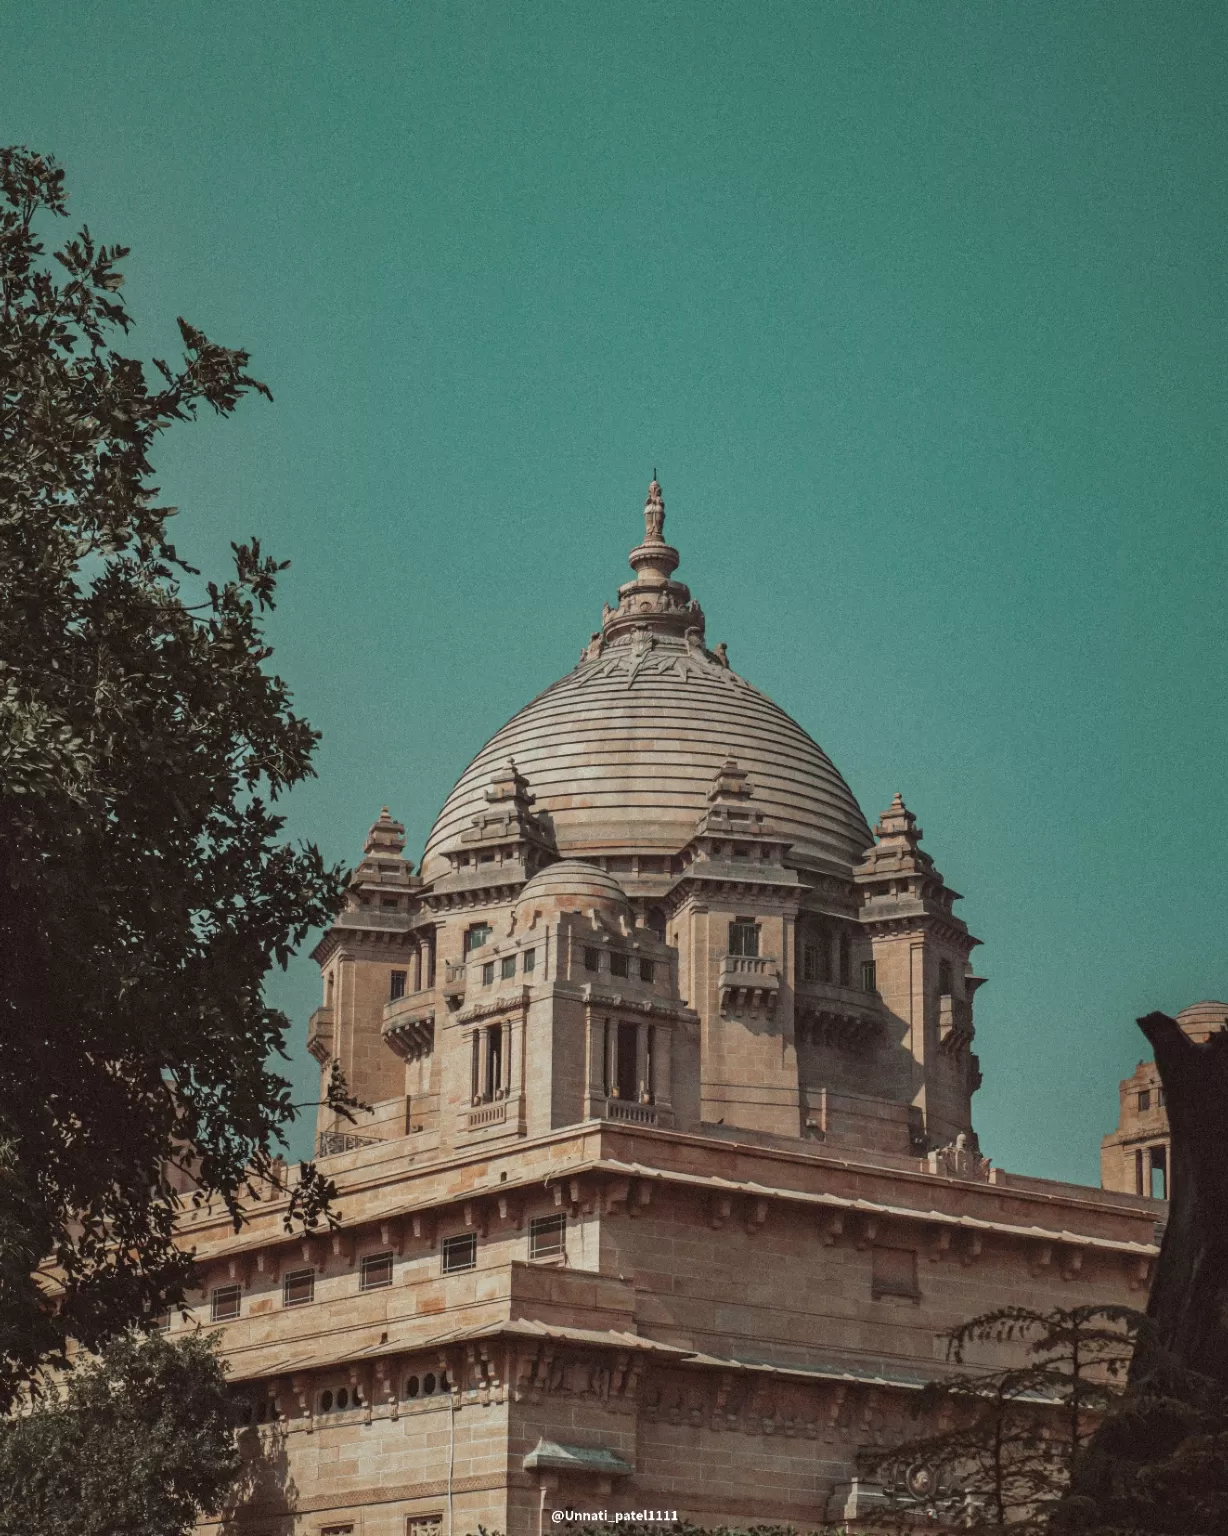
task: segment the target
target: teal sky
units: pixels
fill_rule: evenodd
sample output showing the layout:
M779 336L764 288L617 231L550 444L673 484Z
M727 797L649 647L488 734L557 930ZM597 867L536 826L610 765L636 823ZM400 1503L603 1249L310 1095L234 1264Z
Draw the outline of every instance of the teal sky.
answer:
M1224 836L1226 283L1228 10L1220 3L849 3L211 4L41 1L2 8L0 137L55 153L67 168L74 220L132 248L127 292L143 357L173 347L176 314L251 354L276 398L168 438L159 464L180 547L216 573L232 540L256 534L291 565L272 629L279 667L323 737L318 778L289 801L291 831L350 863L382 803L406 821L415 858L445 793L480 744L521 704L570 667L625 570L654 464L665 488L668 535L734 666L793 714L834 759L872 820L900 788L979 938L978 1046L986 1079L975 1112L986 1154L1010 1169L1097 1182L1099 1137L1115 1124L1117 1083L1145 1052L1134 1016L1228 993ZM273 989L296 1018L297 1079L311 1083L302 1030L318 989L305 957Z

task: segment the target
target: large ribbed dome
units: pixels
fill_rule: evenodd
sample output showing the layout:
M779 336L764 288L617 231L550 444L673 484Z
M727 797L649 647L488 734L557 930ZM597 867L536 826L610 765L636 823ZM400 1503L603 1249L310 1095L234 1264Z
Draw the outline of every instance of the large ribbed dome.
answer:
M691 839L718 771L731 754L751 778L753 808L766 814L802 861L848 873L874 839L848 786L823 751L787 714L729 668L721 648L714 654L703 645L703 614L685 586L669 579L678 557L659 537L664 508L655 481L649 499L648 538L630 557L638 579L620 588L618 608L607 609L602 635L595 637L576 669L533 700L496 733L469 765L449 796L427 841L422 872L429 881L448 869L443 855L487 806L485 795L494 773L512 757L536 798L535 811L549 814L563 857L676 852Z

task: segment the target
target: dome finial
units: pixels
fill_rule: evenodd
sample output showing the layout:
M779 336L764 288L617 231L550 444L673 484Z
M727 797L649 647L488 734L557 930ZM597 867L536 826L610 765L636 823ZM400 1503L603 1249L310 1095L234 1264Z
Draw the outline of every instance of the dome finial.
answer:
M656 478L656 470L654 466L652 483L649 488L644 511L646 528L645 543L654 544L663 544L663 527L665 514L662 490Z

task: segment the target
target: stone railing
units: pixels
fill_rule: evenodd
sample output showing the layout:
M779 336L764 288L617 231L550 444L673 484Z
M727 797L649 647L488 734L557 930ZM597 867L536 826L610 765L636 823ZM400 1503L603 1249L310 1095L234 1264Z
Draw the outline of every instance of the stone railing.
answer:
M606 1118L615 1121L643 1125L655 1125L657 1121L657 1112L655 1106L616 1098L609 1098L606 1107Z
M469 1129L479 1129L490 1125L506 1123L508 1103L504 1100L474 1107L468 1111L467 1124Z

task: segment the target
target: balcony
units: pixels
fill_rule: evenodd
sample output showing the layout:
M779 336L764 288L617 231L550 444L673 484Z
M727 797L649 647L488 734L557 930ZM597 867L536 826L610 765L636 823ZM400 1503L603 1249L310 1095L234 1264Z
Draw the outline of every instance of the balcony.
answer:
M878 994L825 982L799 980L796 987L795 1008L796 1037L800 1044L831 1048L853 1055L863 1055L881 1042L885 1022Z
M737 955L727 955L722 959L719 977L720 1008L722 1012L751 1010L774 1011L779 994L780 978L778 963L774 957Z
M463 960L459 962L445 962L443 982L441 990L449 1007L455 1009L459 1006L464 997L466 989L466 975L467 965Z
M361 1136L349 1132L333 1131L325 1131L318 1134L316 1156L320 1158L346 1153L367 1146L377 1144L379 1138Z
M335 1023L335 1015L332 1007L320 1007L312 1013L309 1020L307 1047L309 1051L321 1065L327 1065L332 1058Z
M942 1050L954 1054L970 1045L974 1035L972 1020L972 1010L970 1001L943 994L939 1000L939 1043Z
M407 1060L417 1060L433 1051L435 1016L435 994L433 990L423 989L390 1001L383 1009L382 1037L392 1050Z

